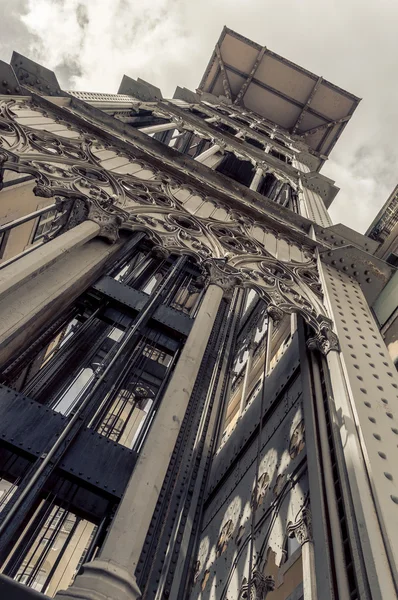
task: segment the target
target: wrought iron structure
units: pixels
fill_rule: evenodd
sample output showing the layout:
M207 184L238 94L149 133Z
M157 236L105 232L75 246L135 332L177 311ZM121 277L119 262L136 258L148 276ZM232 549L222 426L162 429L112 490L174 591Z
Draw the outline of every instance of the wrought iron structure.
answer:
M164 100L156 86L124 76L118 95L60 91L55 74L15 53L10 65L0 64L7 93L0 97L0 168L4 198L26 194L30 210L0 226L2 249L19 227L33 227L29 245L4 255L0 268L0 445L1 485L0 541L1 585L24 598L41 595L92 600L231 598L316 600L349 600L397 598L396 547L393 524L398 522L398 494L393 467L397 452L396 402L397 376L369 307L392 276L393 267L374 256L375 241L332 225L327 209L338 190L319 170L359 101L356 97L225 28L197 93L178 88L173 99ZM297 87L286 92L293 77Z

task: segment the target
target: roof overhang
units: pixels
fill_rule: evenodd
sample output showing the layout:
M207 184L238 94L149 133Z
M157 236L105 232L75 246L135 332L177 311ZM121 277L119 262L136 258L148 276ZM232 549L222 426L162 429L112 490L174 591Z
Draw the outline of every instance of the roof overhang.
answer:
M201 91L224 97L233 104L239 105L255 113L292 134L299 136L314 151L326 158L331 151L359 103L359 98L263 47L229 29L224 27L198 89Z

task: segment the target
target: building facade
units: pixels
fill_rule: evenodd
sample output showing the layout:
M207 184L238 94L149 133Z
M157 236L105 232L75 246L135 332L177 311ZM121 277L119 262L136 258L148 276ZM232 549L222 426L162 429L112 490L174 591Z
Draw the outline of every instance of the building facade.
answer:
M379 243L374 255L381 258L396 268L398 267L398 186L396 186L384 205L377 215L365 234ZM384 339L397 370L398 368L398 280L397 271L382 290L372 306L375 315L380 327Z
M0 97L1 235L0 292L0 565L0 587L5 597L95 600L244 600L377 600L397 598L398 456L398 376L385 342L376 306L397 273L393 263L384 260L378 240L332 223L327 210L339 190L320 170L359 103L355 96L224 27L197 92L178 87L172 99L164 99L158 87L124 76L118 94L61 91L54 73L15 52L10 65L0 63L4 94Z

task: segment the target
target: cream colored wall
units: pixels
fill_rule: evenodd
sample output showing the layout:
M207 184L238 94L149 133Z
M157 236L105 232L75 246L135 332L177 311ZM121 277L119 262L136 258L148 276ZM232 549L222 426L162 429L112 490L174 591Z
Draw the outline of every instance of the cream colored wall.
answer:
M308 214L308 218L320 225L324 227L328 227L333 224L325 205L320 195L316 192L305 187L303 187L303 193L306 209Z
M3 189L0 193L0 226L51 204L55 201L51 198L43 198L35 196L33 192L33 188L37 182L30 181ZM23 251L26 247L30 245L33 237L35 228L39 217L16 227L6 234L5 249L0 259L0 263Z
M289 561L279 567L275 564L275 553L271 551L268 556L268 558L264 572L265 575L270 575L274 577L275 584L275 588L273 592L268 593L267 600L286 600L303 580L303 576L301 551L297 551L297 559L293 560L296 555L292 556L292 562Z
M50 585L45 592L48 596L53 597L57 591L67 588L72 582L75 575L78 564L89 542L95 526L88 521L82 520L78 525L75 532L72 537L51 579ZM56 562L53 559L51 566ZM59 542L62 543L61 539Z

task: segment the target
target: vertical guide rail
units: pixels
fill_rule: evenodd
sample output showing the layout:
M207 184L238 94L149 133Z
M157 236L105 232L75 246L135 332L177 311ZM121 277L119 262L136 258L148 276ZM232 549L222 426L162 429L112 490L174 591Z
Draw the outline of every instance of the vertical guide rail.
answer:
M179 554L171 589L169 597L181 600L187 597L190 583L190 574L192 573L196 550L198 546L205 490L207 485L211 459L217 447L218 440L221 434L225 415L226 406L228 402L234 349L235 348L237 327L243 310L246 296L245 291L241 289L232 306L228 318L230 322L225 328L221 344L224 351L220 355L214 371L218 375L211 392L214 397L214 403L210 417L196 480L181 546L182 550Z
M227 365L229 364L235 335L236 326L242 304L242 289L236 293L228 313L224 327L221 324L221 330L218 334L216 344L221 350L218 354L213 366L211 377L194 442L188 477L183 496L179 504L181 509L172 529L159 584L154 600L160 600L165 594L169 597L176 597L180 588L181 579L184 575L184 562L191 563L189 559L193 549L189 543L200 498L200 493L206 473L205 469L209 456L212 451L212 443L217 420L225 395L225 384L228 377Z
M251 599L251 590L253 579L253 566L255 539L255 531L259 474L261 448L264 411L266 391L266 380L269 370L273 328L273 322L270 316L268 316L267 323L267 329L264 341L264 354L263 377L263 382L259 410L260 408L258 430L255 473L254 494L254 499L252 503L251 528L250 539L248 575L248 588L247 597Z

